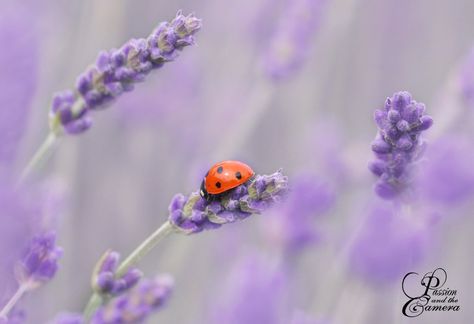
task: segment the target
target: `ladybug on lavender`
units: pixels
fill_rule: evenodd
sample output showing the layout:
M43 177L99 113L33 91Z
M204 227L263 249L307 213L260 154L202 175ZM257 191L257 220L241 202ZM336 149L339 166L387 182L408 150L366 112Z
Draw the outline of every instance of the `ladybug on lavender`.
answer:
M228 160L217 163L211 167L205 176L201 184L200 193L201 197L209 201L215 200L228 191L235 188L251 179L255 174L253 170L247 165L239 161L234 161Z

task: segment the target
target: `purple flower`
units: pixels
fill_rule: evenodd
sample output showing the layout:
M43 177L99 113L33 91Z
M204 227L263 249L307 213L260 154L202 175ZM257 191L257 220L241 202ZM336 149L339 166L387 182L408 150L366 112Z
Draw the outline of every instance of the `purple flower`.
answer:
M62 254L62 249L56 246L56 234L53 232L48 232L43 234L37 235L31 240L21 260L19 261L15 270L16 277L20 285L25 285L30 289L34 289L43 284L51 280L54 276L58 268L58 261Z
M92 317L91 324L141 323L153 312L161 308L167 301L171 295L173 287L173 279L169 276L163 275L157 277L153 280L144 279L134 288L121 296L111 300L109 303L99 309Z
M473 106L474 104L474 47L473 47L461 67L459 78L460 85L462 97L468 105Z
M335 197L334 193L330 187L325 183L321 182L318 178L308 174L304 174L294 179L293 184L287 198L280 208L271 213L263 222L264 229L268 232L273 240L279 242L286 251L297 251L317 241L319 236L318 232L314 225L315 221L330 209L334 205Z
M174 19L170 22L163 22L145 39L132 39L119 49L114 49L100 53L95 64L87 69L77 80L75 91L68 90L54 95L50 117L50 127L54 133L58 133L62 130L69 134L76 134L84 132L91 126L90 110L97 110L108 105L123 93L132 90L135 83L142 81L151 70L159 68L165 63L174 60L184 47L194 44L194 35L201 27L201 21L192 14L185 16L179 11Z
M310 49L311 41L317 31L325 9L327 0L295 0L286 2L287 6L284 11L284 17L279 21L274 34L270 42L268 49L264 55L264 69L267 75L275 80L286 78L295 73L303 64L307 56Z
M0 167L7 166L15 160L19 142L24 134L28 119L30 106L36 89L38 57L38 31L35 25L36 19L38 13L29 6L34 4L25 4L21 2L11 2L3 1L0 5L0 43L2 47L0 54L0 137L2 141L0 148Z
M356 274L361 276L370 282L377 283L391 282L400 279L403 275L412 270L415 265L423 259L433 242L430 241L431 235L430 223L428 219L424 220L419 215L409 214L405 211L394 208L392 204L385 202L370 207L366 221L361 225L362 229L357 235L350 251L349 257L352 271Z
M233 222L244 219L253 214L257 214L262 212L268 208L275 202L280 200L287 191L287 178L280 170L270 175L258 175L252 179L230 191L224 196L218 200L209 202L202 198L198 191L191 194L187 197L181 194L178 194L174 196L169 207L169 221L178 230L187 234L197 233L206 229L212 229L217 228L224 224Z
M83 318L81 314L71 313L61 313L49 324L83 324L84 322Z
M138 283L143 275L141 271L136 268L130 268L121 278L117 278L115 273L119 263L120 256L117 252L110 250L106 251L97 264L92 277L92 284L94 291L102 295L118 295L128 290Z
M440 139L430 145L426 152L426 161L424 161L423 166L418 178L421 195L432 203L450 206L469 201L474 194L474 152L472 148L472 143L469 139L458 136L448 136Z
M422 155L425 144L421 137L421 133L431 127L433 121L431 117L424 114L425 109L425 105L414 101L408 92L403 91L394 94L391 98L387 98L384 108L376 110L374 116L375 121L378 127L378 132L376 138L372 143L372 150L376 156L375 160L369 163L369 169L379 178L375 186L375 192L381 197L385 199L392 199L396 196L402 193L405 189L409 188L412 181L412 166Z
M281 270L260 257L251 255L246 257L233 266L230 274L218 299L213 298L212 305L212 310L210 323L223 323L230 324L253 323L280 323L279 319L282 315L287 277Z

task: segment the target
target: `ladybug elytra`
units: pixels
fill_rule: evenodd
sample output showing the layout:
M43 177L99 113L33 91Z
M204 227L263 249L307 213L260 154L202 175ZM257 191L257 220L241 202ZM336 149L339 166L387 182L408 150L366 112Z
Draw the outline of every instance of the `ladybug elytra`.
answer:
M209 201L228 191L248 181L255 173L249 166L239 161L229 161L231 160L219 162L212 166L206 174L201 184L200 196Z

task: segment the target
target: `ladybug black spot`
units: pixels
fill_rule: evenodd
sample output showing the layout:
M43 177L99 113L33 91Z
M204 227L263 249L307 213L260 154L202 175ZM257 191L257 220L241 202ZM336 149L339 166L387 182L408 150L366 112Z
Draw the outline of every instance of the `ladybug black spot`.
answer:
M215 184L217 188L221 188L221 183L220 182L216 182L216 184Z
M243 177L242 176L240 172L236 172L235 175L238 180L239 180Z
M217 173L219 173L219 174L223 172L223 167L221 166L220 165L217 169Z

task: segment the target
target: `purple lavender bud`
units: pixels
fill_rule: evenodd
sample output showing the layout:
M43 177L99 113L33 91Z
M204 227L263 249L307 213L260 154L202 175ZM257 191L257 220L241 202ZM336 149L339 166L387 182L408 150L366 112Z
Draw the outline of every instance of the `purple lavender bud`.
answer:
M58 135L62 131L68 134L79 134L90 128L92 124L88 111L104 108L111 103L124 92L132 90L135 83L142 81L151 70L161 67L164 63L174 60L183 48L194 43L194 35L201 27L201 20L192 15L183 16L180 10L170 23L165 22L160 24L147 39L132 39L120 48L100 52L94 66L90 67L77 78L75 92L65 91L56 95L53 99L50 116L50 129Z
M137 284L143 275L141 271L135 268L130 269L121 277L117 279L116 271L119 264L120 256L117 252L110 250L106 251L97 264L92 275L92 284L93 290L102 295L112 295L116 296L130 289Z
M33 289L51 280L54 276L58 268L58 261L62 254L62 249L56 246L56 235L53 231L35 236L30 242L21 260L19 261L15 270L16 277L20 285L26 285L29 289Z
M113 299L107 304L99 309L93 316L90 324L112 324L121 323L125 324L130 323L141 323L154 312L160 309L167 302L171 295L174 283L172 277L165 275L157 277L153 280L144 279L134 288L125 294Z
M431 117L424 114L425 108L424 104L414 101L409 93L405 91L401 91L386 100L384 111L376 110L374 117L376 123L378 127L378 132L376 138L372 144L372 150L375 154L377 159L369 164L369 169L379 178L375 186L375 192L381 197L385 199L392 199L397 196L410 186L412 181L411 170L415 162L419 159L423 152L425 144L421 137L421 133L431 127L433 121Z
M50 324L83 324L84 322L83 318L81 314L71 313L62 313L57 316Z
M319 28L326 6L326 0L295 0L286 2L287 7L284 11L284 15L277 26L264 57L264 69L266 74L271 78L278 80L284 79L297 72L304 63L310 50L312 40Z
M372 206L368 212L368 216L362 227L362 231L357 236L351 248L349 257L351 266L350 268L354 273L375 284L399 281L401 277L408 272L413 270L416 264L420 262L427 252L431 244L429 223L415 222L413 216L405 214L402 210L394 209L393 205L386 203L378 205Z
M170 203L169 212L169 221L178 230L187 234L193 234L204 230L217 228L224 224L233 222L247 218L252 214L258 214L269 208L272 204L280 200L287 191L287 178L280 170L270 175L258 175L236 188L231 190L226 194L216 201L208 202L200 196L199 192L194 192L187 197L181 194L175 195Z

